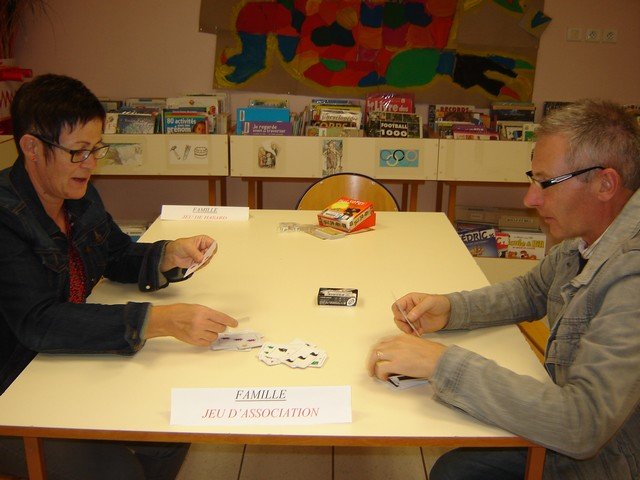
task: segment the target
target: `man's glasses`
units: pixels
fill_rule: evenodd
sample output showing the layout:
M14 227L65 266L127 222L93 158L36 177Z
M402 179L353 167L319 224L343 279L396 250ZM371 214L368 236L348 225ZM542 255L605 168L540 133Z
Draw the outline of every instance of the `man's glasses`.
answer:
M600 166L595 166L579 170L565 174L545 180L538 180L533 177L533 171L528 171L525 173L529 179L531 183L539 186L540 188L545 189L554 185L561 183L574 177L596 169L603 169L606 167Z
M109 150L109 145L103 145L97 146L90 150L88 149L78 149L76 150L67 148L61 145L43 138L40 134L31 133L31 135L37 138L44 143L51 146L62 150L70 154L72 163L81 163L87 160L92 155L97 159L101 159L105 157Z

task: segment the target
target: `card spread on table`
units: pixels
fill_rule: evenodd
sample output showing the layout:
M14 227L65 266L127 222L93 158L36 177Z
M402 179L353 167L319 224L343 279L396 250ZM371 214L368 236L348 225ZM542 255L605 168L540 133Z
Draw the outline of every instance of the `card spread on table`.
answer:
M213 350L249 350L263 345L263 337L260 333L253 331L242 331L240 332L227 332L219 334L217 340L213 343L212 343L210 348Z
M189 266L185 272L184 276L186 277L190 275L202 266L217 250L217 243L218 242L214 241L205 252L204 256L202 261L198 263L194 262L191 266Z
M270 366L280 364L284 364L292 368L302 368L313 367L318 368L322 367L328 357L326 351L308 342L299 339L295 339L286 344L280 344L269 342L263 344L258 356L261 361Z

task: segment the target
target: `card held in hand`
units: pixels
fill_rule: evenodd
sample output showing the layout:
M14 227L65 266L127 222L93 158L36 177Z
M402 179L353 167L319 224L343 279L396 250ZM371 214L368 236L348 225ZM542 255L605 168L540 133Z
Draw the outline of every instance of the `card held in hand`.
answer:
M198 263L194 263L188 267L184 274L184 278L192 274L204 264L205 264L210 257L217 251L218 244L215 240L213 242L204 253L204 256L202 261Z
M396 388L401 390L428 383L428 380L425 378L419 378L403 375L390 375L388 378L388 382Z
M217 340L211 344L211 350L248 350L259 347L263 345L263 339L262 335L254 331L245 331L243 332L227 332L219 334Z

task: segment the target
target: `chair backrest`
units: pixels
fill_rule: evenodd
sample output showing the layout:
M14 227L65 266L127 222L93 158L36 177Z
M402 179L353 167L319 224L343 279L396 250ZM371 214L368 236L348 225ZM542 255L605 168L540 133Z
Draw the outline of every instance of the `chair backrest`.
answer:
M298 201L296 209L303 210L322 210L334 201L343 196L359 200L372 202L374 211L398 211L399 207L392 193L383 185L374 179L365 175L354 173L339 173L322 178L311 185L304 193Z

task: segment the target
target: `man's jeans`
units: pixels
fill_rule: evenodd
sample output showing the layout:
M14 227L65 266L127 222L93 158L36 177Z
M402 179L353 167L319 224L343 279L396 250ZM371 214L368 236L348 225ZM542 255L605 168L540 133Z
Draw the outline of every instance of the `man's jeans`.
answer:
M437 460L429 474L429 480L523 480L525 476L526 464L528 451L524 448L460 448L446 453Z

